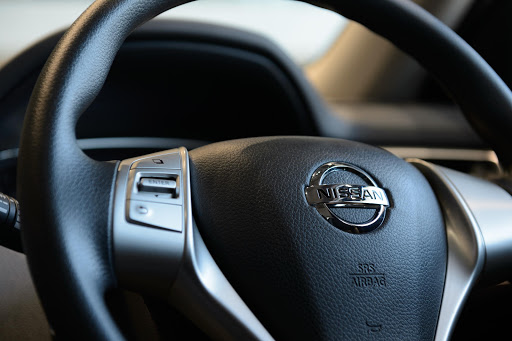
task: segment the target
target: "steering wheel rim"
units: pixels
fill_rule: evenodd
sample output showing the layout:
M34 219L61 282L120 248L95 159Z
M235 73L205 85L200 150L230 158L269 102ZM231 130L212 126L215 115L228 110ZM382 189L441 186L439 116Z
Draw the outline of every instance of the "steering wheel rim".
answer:
M104 301L104 294L117 286L116 277L113 270L110 209L117 167L115 163L102 163L91 160L82 153L76 144L74 128L80 115L93 100L101 88L117 51L128 34L139 25L160 13L188 1L143 1L129 0L114 2L96 1L73 25L61 40L44 67L32 96L25 120L20 148L18 183L20 202L26 213L21 220L24 226L22 235L32 275L50 321L59 333L67 336L78 331L84 339L123 339ZM436 76L461 107L472 125L494 148L506 166L510 165L511 158L506 149L508 127L512 126L512 95L504 83L479 55L451 30L413 3L397 0L380 1L324 1L311 3L332 9L364 25L390 40L421 63ZM61 317L73 307L76 316L67 320ZM413 44L412 39L421 40L422 44Z

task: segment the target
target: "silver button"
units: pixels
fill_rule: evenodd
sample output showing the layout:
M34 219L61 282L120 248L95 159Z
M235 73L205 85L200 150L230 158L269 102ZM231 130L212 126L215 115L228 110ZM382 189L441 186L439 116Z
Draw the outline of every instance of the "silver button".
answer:
M154 178L147 178L141 178L139 182L139 191L144 192L150 192L163 193L176 194L176 179Z
M138 201L140 200L127 200L127 203L129 215L128 217L130 221L147 225L171 230L181 232L183 229L183 207L179 205L165 204L161 203Z
M149 211L147 207L143 204L139 205L137 205L136 210L138 214L140 214L144 215L148 213Z
M181 169L181 161L179 153L169 153L171 154L157 155L148 157L135 161L132 165L130 169L141 168L177 169Z

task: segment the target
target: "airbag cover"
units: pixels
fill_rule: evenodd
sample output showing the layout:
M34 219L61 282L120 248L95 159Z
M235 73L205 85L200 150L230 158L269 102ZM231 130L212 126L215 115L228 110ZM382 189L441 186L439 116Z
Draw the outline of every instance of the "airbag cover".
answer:
M446 239L443 219L436 199L428 183L414 167L384 150L359 143L336 139L304 137L266 137L223 142L209 145L190 152L191 162L194 216L207 246L230 282L275 339L347 340L364 339L402 340L433 339L443 290L446 262ZM321 165L332 161L348 163L365 170L387 194L390 204L383 224L376 230L362 234L347 233L330 224L306 201L305 192L313 172Z

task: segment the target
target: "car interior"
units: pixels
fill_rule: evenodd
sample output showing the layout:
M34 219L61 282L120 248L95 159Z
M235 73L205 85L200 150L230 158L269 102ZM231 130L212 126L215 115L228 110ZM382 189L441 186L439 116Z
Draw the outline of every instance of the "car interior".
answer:
M0 214L0 314L0 340L218 340L413 340L417 339L456 340L507 339L511 303L512 223L510 129L512 125L512 82L510 20L512 3L496 0L345 0L341 1L239 0L135 0L9 1L0 2L0 127Z

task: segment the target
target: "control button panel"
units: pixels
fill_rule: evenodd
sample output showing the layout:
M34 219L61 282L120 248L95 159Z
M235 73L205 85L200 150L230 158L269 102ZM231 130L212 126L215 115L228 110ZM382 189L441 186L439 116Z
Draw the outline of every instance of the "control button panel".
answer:
M183 184L180 152L172 152L167 154L153 154L135 161L132 163L128 172L128 180L126 198L126 217L128 221L148 226L161 228L182 232L184 203L182 192Z
M131 221L140 223L151 226L158 227L180 232L182 231L183 217L182 206L178 205L166 204L152 202L148 202L136 200L128 200L127 205L129 213L129 218Z

